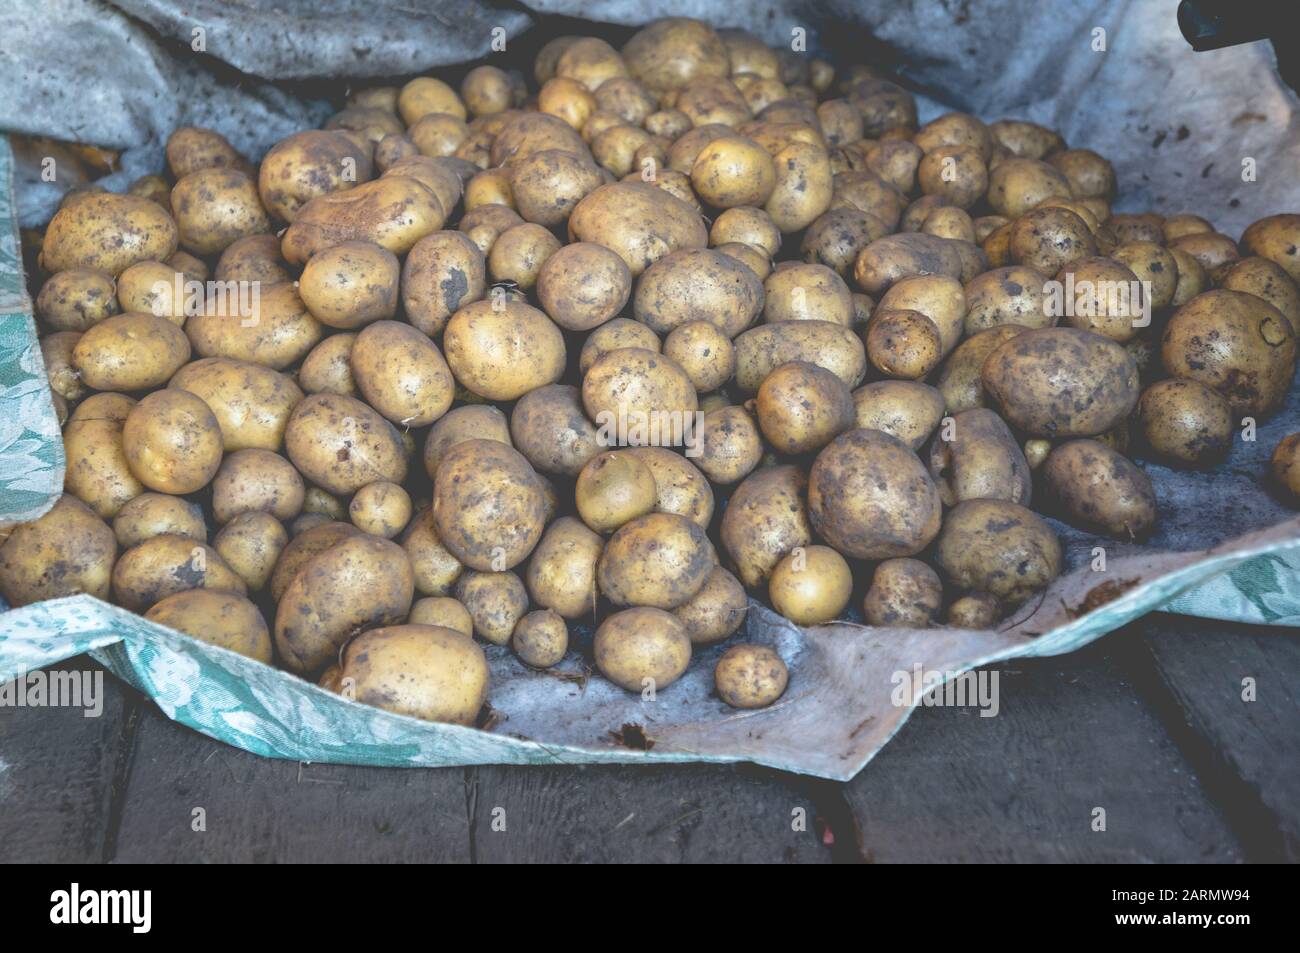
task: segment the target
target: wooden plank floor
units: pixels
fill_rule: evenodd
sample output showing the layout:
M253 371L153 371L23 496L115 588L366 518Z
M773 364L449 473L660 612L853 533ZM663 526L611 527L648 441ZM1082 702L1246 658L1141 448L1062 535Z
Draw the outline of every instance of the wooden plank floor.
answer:
M795 863L927 861L1236 862L1300 860L1300 632L1153 616L1068 657L1013 662L998 670L1000 714L983 719L972 709L922 708L874 762L847 785L746 766L489 767L427 770L377 769L273 761L235 750L168 721L153 703L106 675L104 711L97 719L70 709L0 708L0 861L218 862L222 861L663 862L727 861ZM1254 678L1254 701L1241 696L1245 678ZM78 658L64 668L94 668Z

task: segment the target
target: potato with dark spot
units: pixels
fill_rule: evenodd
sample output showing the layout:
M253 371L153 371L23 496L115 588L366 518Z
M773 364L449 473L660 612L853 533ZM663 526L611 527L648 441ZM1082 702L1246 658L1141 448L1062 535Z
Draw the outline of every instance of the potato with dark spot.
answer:
M124 505L114 518L112 526L119 546L125 549L154 536L168 533L186 536L201 541L207 541L207 530L202 509L196 504L175 496L150 492L139 495Z
M859 253L872 242L888 234L887 224L870 213L848 206L832 207L817 218L807 229L801 242L800 251L805 262L829 267L843 279L851 275Z
M1055 313L1064 313L1064 322L1070 326L1105 336L1123 344L1131 340L1151 323L1151 305L1144 286L1129 268L1109 258L1088 257L1073 261L1058 272L1055 279L1063 291L1059 296L1049 295L1050 309ZM1064 301L1064 288L1073 291L1073 300Z
M517 625L528 611L528 594L523 583L515 573L507 571L471 571L462 574L456 585L456 598L465 606L473 621L474 632L487 642L497 645L507 645Z
M854 278L859 287L868 294L875 296L881 295L902 279L922 275L941 275L961 280L963 272L963 261L958 241L920 233L906 233L885 236L871 243L861 250L854 265Z
M270 222L262 205L256 184L250 176L233 169L208 168L190 173L179 179L172 191L171 203L176 219L179 244L186 250L198 255L217 255L239 238L271 232Z
M794 361L806 361L833 372L851 388L856 387L866 374L867 360L864 344L850 327L826 321L797 320L757 326L739 335L734 342L736 350L736 385L744 393L756 393L763 381L777 366Z
M370 628L395 624L406 618L413 600L414 586L412 568L404 550L393 542L355 532L308 560L288 585L279 601L274 627L274 636L279 655L289 669L303 675L315 675L336 658L339 648L356 634Z
M1300 433L1294 433L1282 439L1275 449L1271 459L1272 474L1278 485L1288 493L1293 501L1300 502Z
M395 428L368 405L352 398L331 394L314 394L306 397L296 405L285 428L285 450L290 460L307 479L332 493L349 495L369 483L379 480L400 483L405 479L407 468L405 451Z
M979 593L988 593L1011 609L1052 582L1062 571L1062 549L1054 531L1043 519L1021 505L1003 500L968 500L960 503L948 513L938 538L935 555L938 567L957 589Z
M669 612L654 607L636 607L612 614L596 630L593 647L594 660L598 669L605 678L629 692L660 691L684 675L691 658L691 642L685 627Z
M123 446L122 431L125 420L136 402L125 395L106 393L89 396L75 410L65 425L63 437L66 462L64 490L90 507L102 519L112 519L126 503L146 490L131 471Z
M1151 481L1145 472L1115 450L1095 440L1070 440L1053 449L1042 469L1049 494L1062 509L1071 522L1099 530L1107 535L1124 540L1143 539L1152 529L1156 521L1157 500Z
M451 406L454 396L454 382L451 371L435 343L420 331L402 322L383 320L369 325L361 331L351 349L350 360L353 378L366 402L391 422L405 428L427 426L443 416Z
M825 265L802 263L784 263L763 282L762 308L764 321L768 324L791 321L811 320L851 326L853 318L853 305L851 293L841 277Z
M234 452L224 459L213 481L212 490L213 516L217 523L224 524L246 512L267 512L284 522L294 519L304 509L305 489L301 476L289 461L270 451L251 448Z
M622 258L607 248L597 244L578 242L559 249L543 263L537 279L536 291L543 310L562 328L575 331L591 330L616 316L628 302L632 287L631 273Z
M270 579L279 557L290 540L283 524L268 512L246 512L227 523L217 534L212 544L214 548L247 585L250 591L260 591Z
M62 271L50 276L42 286L36 300L35 310L44 327L52 331L70 331L81 332L119 311L113 277L103 272L77 268Z
M665 513L650 513L631 520L621 526L606 544L597 567L599 590L619 606L648 606L670 610L688 601L700 591L717 561L716 553L704 530L686 517Z
M15 608L41 601L84 593L107 600L117 547L113 531L89 507L73 496L64 493L49 511L35 520L15 526L0 546L0 594Z
M844 431L851 428L855 421L854 402L848 386L831 372L806 362L792 362L777 368L765 379L758 392L756 406L759 424L768 442L781 453L798 454L818 450Z
M812 543L813 535L806 504L807 478L796 466L762 467L750 475L737 487L722 515L720 538L742 582L751 589L764 585L781 559L795 548Z
M714 496L708 480L692 460L670 449L654 446L641 447L630 447L623 451L642 463L650 472L655 482L656 498L653 510L664 513L672 513L686 517L707 530L714 511Z
M1295 282L1300 283L1300 214L1284 213L1265 217L1251 224L1242 235L1241 246L1244 253L1264 258L1280 266Z
M362 532L388 539L397 536L409 523L412 513L412 503L409 495L401 486L385 481L377 481L358 490L349 505L349 515L351 520Z
M224 136L212 129L188 126L175 129L167 139L165 150L168 168L174 178L179 179L193 172L205 169L243 169L249 165Z
M442 456L453 446L466 440L477 439L496 440L508 446L513 446L509 426L504 413L494 406L487 404L469 404L454 409L439 419L430 430L426 440L423 457L426 473L433 479Z
M947 203L961 209L968 209L984 195L989 183L989 174L985 164L985 157L977 147L955 144L928 149L918 165L917 180L923 194L941 196Z
M606 441L611 433L621 435L627 429L627 444L677 445L685 435L685 419L691 419L698 408L698 396L684 371L671 359L655 352L639 348L624 348L606 353L597 359L583 377L581 399L588 415L604 432ZM651 426L660 425L659 440L652 439ZM682 428L670 426L673 420L682 422Z
M1285 316L1300 338L1300 289L1282 267L1274 262L1260 257L1248 257L1228 266L1219 278L1219 286L1226 290L1248 293L1267 301Z
M887 377L909 380L918 380L929 374L941 361L943 348L940 331L933 321L924 314L915 310L878 307L868 322L865 337L867 356L873 367Z
M986 200L993 211L1010 219L1018 219L1045 200L1052 198L1071 198L1072 192L1069 180L1059 170L1044 162L1031 158L1016 157L997 163L990 171ZM1055 271L1054 267L1045 270Z
M147 611L144 617L150 621L182 632L200 641L221 647L269 665L272 661L272 643L269 630L257 607L247 599L234 593L202 589L191 589L171 595L160 601Z
M942 584L936 572L926 563L910 558L887 559L877 565L864 601L863 613L870 626L897 628L928 628L933 626L942 608Z
M482 298L486 290L486 262L483 254L470 238L458 231L437 231L420 239L407 255L401 274L401 297L404 310L411 324L431 337L441 333L450 317L462 307Z
M877 559L914 555L926 547L939 531L942 507L936 487L919 459L902 441L879 431L854 429L833 440L817 457L808 478L808 514L817 533L840 553L857 559Z
M690 321L704 320L715 324L731 339L752 325L764 306L764 287L754 273L739 262L712 249L697 248L678 251L663 257L648 267L638 280L632 302L634 316L661 336Z
M855 415L856 427L884 432L901 440L914 451L919 451L938 425L944 414L945 406L943 396L933 387L918 381L891 381L877 381L862 387L852 393Z
M168 386L196 395L209 406L220 425L224 450L230 452L251 448L274 451L280 448L290 414L304 394L292 378L262 365L225 358L205 358L186 364L175 373Z
M553 610L544 609L531 612L518 621L511 639L511 644L517 656L526 664L535 668L549 668L562 660L568 646L568 630L564 619Z
M1012 224L1009 236L1010 257L1017 264L1032 268L1042 274L1054 274L1073 262L1096 255L1097 246L1085 221L1073 212L1060 207L1039 207L1026 212Z
M1149 283L1151 307L1157 309L1168 307L1172 303L1178 286L1179 266L1172 252L1156 242L1134 241L1120 244L1110 251L1109 256L1132 271L1137 279Z
M985 407L960 412L931 445L929 467L944 505L951 506L965 499L1004 499L1029 506L1032 489L1032 474L1024 454L1011 431L997 414Z
M947 624L954 627L976 630L987 630L995 625L1001 615L1001 606L996 597L986 592L976 592L955 599L948 608Z
M382 627L361 634L344 648L339 676L340 683L350 685L354 701L429 721L473 726L486 699L490 676L483 650L464 634L440 626L408 624Z
M323 328L304 304L293 281L260 287L258 296L222 295L210 297L203 309L187 318L185 330L194 351L200 357L221 357L263 365L278 370L284 370L304 358L323 336Z
M303 265L317 252L346 241L361 240L375 243L398 255L405 254L423 237L441 228L448 214L434 191L413 176L393 174L391 170L379 179L363 183L350 190L324 193L304 204L282 237L282 256L291 265Z
M730 337L714 323L702 320L688 322L673 329L664 340L663 353L681 366L698 393L712 392L730 381L735 372L735 349Z
M991 270L978 276L966 285L964 290L968 308L964 320L965 333L970 336L994 326L1017 325L1026 328L1046 327L1054 325L1058 318L1046 308L1046 277L1032 268L1018 265Z
M553 609L566 619L576 619L594 613L597 599L596 568L604 543L602 538L573 517L562 516L549 526L532 554L525 576L527 587L534 603L544 608Z
M543 485L524 456L510 446L494 440L474 439L454 444L442 456L434 476L433 515L438 538L455 557L472 569L502 571L522 563L541 537L545 525Z
M142 612L168 596L182 591L201 588L230 591L243 595L248 591L245 582L225 561L215 549L203 542L184 536L166 534L147 539L122 553L112 570L112 589L115 603L137 612Z
M571 213L568 229L571 240L596 243L615 251L629 267L633 277L637 277L652 264L673 251L690 248L704 248L707 244L707 230L697 211L689 205L651 184L620 182L599 187L582 199Z
M1074 328L1053 327L1024 331L994 349L983 362L982 387L1010 424L1034 436L1055 437L1092 436L1110 429L1132 412L1141 391L1135 361L1121 345L1108 338Z
M704 585L695 596L672 611L674 616L683 624L693 644L702 645L713 644L724 640L736 632L744 622L748 607L748 599L744 589L734 575L718 565L711 572Z
M554 383L532 390L519 399L511 414L509 432L514 444L535 468L543 472L574 476L600 451L600 441L596 426L585 416L578 387Z
M780 698L788 684L788 669L777 653L769 647L751 644L739 644L729 648L717 662L714 673L715 689L721 699L735 709L755 709L768 707Z
M391 319L396 312L401 266L396 256L390 251L370 242L349 241L323 250L313 255L304 268L298 284L300 297L316 319L333 328L352 330L382 319Z
M559 328L541 311L521 301L507 301L500 305L484 300L463 307L453 315L444 332L443 343L446 360L457 381L475 393L492 400L513 400L536 388L559 381L565 369L566 354L564 338Z
M818 625L834 620L848 604L852 593L853 581L850 568L839 552L827 546L797 547L779 561L773 570L769 582L769 597L774 608L782 615L799 625Z
M71 364L85 386L102 391L140 391L162 386L190 358L190 344L182 330L173 321L142 312L134 312L110 317L90 327L81 335L72 351Z
M1268 302L1253 295L1237 291L1219 290L1205 292L1177 309L1166 326L1161 341L1161 359L1168 375L1196 380L1216 390L1228 400L1235 415L1264 415L1276 409L1281 403L1294 376L1297 358L1296 334L1285 316Z
M105 192L90 194L74 204L62 206L54 215L46 228L41 246L40 265L52 274L74 269L97 271L115 277L131 265L141 261L165 261L176 251L178 239L177 226L169 212L150 200L134 196Z
M285 222L293 222L303 207L312 199L328 193L348 190L371 178L372 170L368 153L346 135L332 130L306 130L287 137L272 147L259 165L258 190L262 201L268 211Z
M175 389L164 389L147 395L131 408L123 424L122 447L132 472L141 483L153 490L180 495L192 493L206 486L217 473L223 456L221 431L215 416L201 399L188 392Z
M986 405L986 398L982 381L982 368L987 356L1003 344L1028 329L1014 324L1000 324L976 333L961 343L943 364L935 381L935 387L940 392L948 412L953 414Z
M1176 465L1199 466L1221 460L1228 454L1232 444L1234 421L1231 406L1218 392L1195 380L1170 378L1152 384L1143 394L1139 402L1137 414L1148 446L1161 458Z
M640 348L659 354L662 350L662 344L657 334L643 323L632 319L615 318L596 328L588 334L579 356L579 372L585 376L598 359L611 351L627 348Z

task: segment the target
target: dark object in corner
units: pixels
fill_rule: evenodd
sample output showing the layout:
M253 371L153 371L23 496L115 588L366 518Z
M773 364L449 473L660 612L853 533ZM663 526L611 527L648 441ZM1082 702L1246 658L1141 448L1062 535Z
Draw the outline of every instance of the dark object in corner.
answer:
M1300 36L1294 28L1294 19L1286 9L1288 3L1279 3L1275 0L1181 0L1177 12L1177 19L1182 34L1196 52L1205 52L1266 39L1272 42L1278 63L1278 71L1283 80L1295 90L1300 91Z

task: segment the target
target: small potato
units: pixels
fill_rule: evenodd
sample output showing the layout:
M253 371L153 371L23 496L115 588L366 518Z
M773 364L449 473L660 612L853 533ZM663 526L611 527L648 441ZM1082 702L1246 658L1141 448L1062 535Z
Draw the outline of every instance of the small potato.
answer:
M764 251L754 246L741 243L728 243L716 246L715 250L720 253L736 260L751 270L761 280L765 280L772 273L772 263Z
M486 290L486 262L482 253L470 238L458 231L438 231L423 238L410 250L402 270L401 283L402 304L408 321L431 338L442 332L451 316L462 307L482 298Z
M413 624L439 626L447 628L469 637L473 636L473 620L465 606L453 597L426 597L414 601L407 623Z
M795 466L774 466L757 469L737 487L723 513L719 537L735 566L737 574L746 587L763 586L780 560L794 549L812 543L813 535L806 504L807 477Z
M1070 182L1060 171L1051 165L1033 158L1016 157L1000 162L990 170L986 201L995 213L1011 219L1018 219L1045 200L1052 198L1072 198ZM1052 272L1060 265L1045 270Z
M612 614L596 630L593 648L596 666L604 677L629 692L660 691L685 674L691 658L691 641L684 626L670 613L654 607L636 607Z
M516 625L511 641L514 651L525 664L535 668L548 668L562 660L568 646L568 631L564 619L553 610L545 609L528 613Z
M808 514L819 535L842 554L858 559L877 559L914 555L926 547L939 531L942 507L937 489L918 457L900 440L879 431L856 429L839 436L820 452L810 472L808 486Z
M420 155L431 157L445 157L455 155L470 135L468 126L461 118L445 113L428 113L406 128L406 135L415 145Z
M852 393L857 428L881 431L897 438L909 446L914 452L919 450L938 426L944 415L945 407L944 398L937 389L917 381L879 381L860 388Z
M656 261L674 251L687 248L704 248L707 243L707 230L697 210L648 183L617 182L599 187L584 197L573 210L568 227L570 239L602 245L616 252L628 266L634 278Z
M564 338L558 327L541 311L522 302L508 301L499 308L489 301L479 301L462 308L453 315L444 332L443 345L447 362L456 379L475 393L492 400L513 400L538 387L558 381L564 371L566 356Z
M1070 521L1092 528L1119 539L1132 540L1145 537L1153 527L1156 519L1157 500L1151 481L1145 472L1119 453L1096 440L1070 440L1054 448L1042 468L1048 492L1062 508Z
M394 174L395 168L376 180L362 183L349 190L326 193L313 198L300 208L293 222L282 236L282 255L290 265L303 265L317 252L343 242L357 240L373 242L398 255L405 254L423 237L442 228L447 214L434 191L414 176Z
M978 276L966 285L964 290L967 306L964 322L965 333L969 336L991 327L1006 325L1018 325L1025 328L1047 327L1056 323L1057 317L1046 308L1047 277L1032 268L1024 266L1011 266L988 271Z
M446 113L464 120L468 115L464 104L453 88L444 82L432 77L421 76L411 80L402 87L398 95L397 108L403 122L410 126L422 117L431 113Z
M604 543L602 538L573 517L565 516L558 519L548 527L530 559L525 578L533 602L544 608L553 609L566 619L576 619L594 612L597 598L596 567Z
M221 134L212 129L197 127L183 127L175 129L168 138L165 149L168 167L174 178L179 179L191 173L205 169L238 169L246 166L247 162Z
M830 207L833 193L832 173L828 153L819 145L802 142L792 142L773 156L776 172L776 183L764 207L782 233L793 233L807 227Z
M125 551L114 565L112 576L113 597L116 603L136 612L142 612L169 595L186 590L204 588L246 594L247 587L243 580L211 546L191 538L175 535L160 535L148 539Z
M464 566L444 545L438 535L431 507L426 507L414 515L403 535L402 543L413 569L416 589L421 594L433 596L445 596L451 593L456 582L464 570Z
M1044 328L1022 332L994 349L983 362L982 386L1008 423L1035 437L1094 436L1112 428L1132 411L1140 392L1136 365L1127 351L1114 340L1074 328Z
M40 339L40 350L50 388L54 393L68 401L77 401L86 396L87 391L72 363L73 353L77 343L81 336L79 332L65 331L46 335Z
M941 333L933 321L917 310L877 307L868 323L865 337L867 356L873 367L888 377L917 381L929 374L940 362L943 352Z
M680 421L682 434L660 431L659 445L676 444L684 435L684 421L692 418L698 407L698 399L694 388L683 370L671 359L652 351L638 348L625 348L606 353L596 360L584 376L582 386L583 404L589 417L601 428L617 427L620 433L627 427L630 443L649 443L652 427L659 426L661 421ZM632 439L639 431L645 438Z
M352 374L350 361L352 348L358 335L351 333L338 333L327 337L314 347L304 359L297 375L297 383L305 393L332 393L355 398L359 392Z
M769 706L779 699L787 687L789 675L787 667L778 654L769 647L751 644L739 644L731 647L724 653L715 666L714 680L717 693L730 707L742 709L757 709Z
M125 395L106 393L89 396L74 411L64 427L63 441L66 460L64 491L87 505L102 519L112 519L127 502L144 492L146 487L132 474L123 446L122 431L125 420L136 402Z
M274 145L260 163L258 178L258 190L265 208L279 220L293 222L303 207L312 199L331 192L348 190L371 178L372 172L368 152L346 135L333 130L308 130L293 134Z
M140 311L110 317L85 330L72 351L72 366L85 386L102 391L138 391L161 387L190 358L191 348L184 332L170 320Z
M500 571L517 565L529 555L544 530L544 492L542 483L526 459L510 446L494 440L473 439L455 444L442 455L434 479L433 514L439 540L459 561L474 569Z
M204 308L187 319L185 330L194 351L200 357L221 357L263 365L280 371L300 361L320 340L324 329L304 304L293 281L261 287L256 297L246 299L239 295L215 296L209 299Z
M758 392L756 405L759 424L767 441L778 451L790 454L800 454L820 449L841 433L852 428L855 422L854 402L848 386L831 372L806 362L793 362L778 367L765 379Z
M412 513L412 503L409 495L401 486L385 481L377 481L358 490L349 505L349 515L352 522L362 532L388 539L397 536L409 523Z
M1170 305L1176 308L1186 303L1210 287L1210 280L1198 261L1186 252L1174 246L1167 249L1177 264L1178 280Z
M763 320L767 323L801 320L825 321L846 326L851 325L853 317L853 303L848 287L840 276L824 265L791 263L776 269L763 284Z
M615 318L593 330L587 337L579 356L579 371L584 377L596 361L609 352L625 348L636 348L658 353L663 349L658 335L643 323L630 319Z
M1178 286L1179 270L1178 264L1171 251L1153 242L1135 241L1117 245L1110 253L1110 257L1130 270L1138 280L1148 283L1150 294L1150 306L1155 309L1167 308L1173 301Z
M618 314L628 302L632 286L631 273L622 258L609 249L596 244L579 242L558 249L544 261L537 276L536 291L543 310L562 328L573 331L586 331L601 325Z
M726 639L736 632L744 622L748 607L748 601L744 588L731 572L719 566L714 568L697 594L672 611L674 615L685 627L693 644L712 644Z
M198 255L218 255L239 238L271 232L270 222L262 205L256 184L249 175L234 169L209 168L190 173L179 179L172 191L171 203L176 219L179 244L186 250Z
M308 261L299 279L298 290L303 302L318 321L331 327L350 330L378 321L392 318L397 307L401 265L393 253L373 243L361 241L350 241L319 251Z
M849 565L837 551L827 546L816 545L795 548L776 565L769 581L769 594L773 607L784 616L799 625L817 625L831 621L839 615L848 604L852 591L853 581Z
M208 533L201 508L196 504L175 496L156 493L143 493L122 506L113 521L113 530L119 546L125 550L156 535L171 534L186 536L206 543Z
M478 439L496 440L508 446L513 446L509 427L504 413L492 405L478 404L455 408L437 421L430 430L425 445L423 457L426 472L431 480L435 477L438 466L444 454L452 447L465 440Z
M1105 336L1121 343L1131 341L1151 320L1151 303L1136 274L1124 265L1107 258L1089 257L1078 259L1062 268L1055 280L1064 289L1074 289L1073 301L1064 302L1052 295L1048 295L1049 309L1056 313L1064 311L1066 323L1073 327Z
M966 595L954 600L949 607L947 621L949 626L980 631L990 629L995 625L1001 615L1001 607L996 597L987 592L977 592Z
M107 600L117 547L113 531L86 505L71 495L63 494L49 511L37 519L14 527L0 546L0 594L15 608L46 600L84 593Z
M739 406L725 405L706 412L696 438L698 455L694 458L700 470L713 482L722 485L733 484L743 479L758 466L764 451L763 439L756 420L748 410Z
M304 495L303 513L308 514L320 514L331 520L342 520L346 512L346 508L339 498L316 486L309 486Z
M216 417L221 428L224 449L227 453L245 449L279 450L291 411L303 397L303 392L291 378L272 369L258 364L218 357L201 359L187 364L172 377L169 387L192 393L206 403Z
M957 207L941 207L932 211L925 217L921 229L923 233L974 243L976 239L974 223L968 213Z
M925 563L915 559L899 558L886 560L878 564L864 602L863 611L869 625L878 627L901 628L928 628L934 625L942 607L942 583L933 569Z
M596 97L585 86L576 80L560 77L553 77L542 84L538 93L537 105L540 112L560 118L576 130L581 130L587 121L597 109Z
M494 244L488 259L489 274L494 282L511 282L518 288L526 291L532 289L537 283L539 274L548 258L560 249L560 243L550 231L538 224L524 223L509 229L502 233Z
M1267 259L1258 257L1248 257L1228 266L1220 278L1220 287L1226 290L1248 293L1267 301L1283 314L1300 337L1300 289L1281 266Z
M775 256L781 247L782 239L781 234L767 213L760 208L750 207L735 207L723 211L714 221L709 234L709 244L715 247L725 244L738 242L753 246L761 250L769 257Z
M138 262L122 272L117 281L117 296L123 311L130 312L145 312L169 319L179 326L184 324L190 303L191 291L185 287L186 277L173 266L158 262Z
M181 495L197 491L212 481L220 466L223 454L221 430L216 417L203 401L189 392L176 389L164 389L145 396L130 410L123 425L122 446L132 472L142 484L159 492Z
M70 331L81 332L119 311L113 277L103 272L74 268L51 275L42 286L36 301L35 310L44 327L52 331Z
M750 326L763 308L764 288L753 272L735 260L714 250L701 248L679 251L666 256L648 267L638 281L633 299L633 311L637 319L659 334L666 334L678 326L697 320L704 320L716 324L730 339Z
M376 143L374 149L374 164L381 174L403 159L420 155L420 151L414 142L407 136L394 133L389 133Z
M1010 608L1018 605L1035 592L1044 588L1060 574L1062 563L1061 545L1050 525L1031 511L1017 504L1000 500L968 500L960 503L949 512L938 539L936 551L937 565L958 589L989 593Z
M51 274L73 269L98 271L115 277L138 261L166 261L177 249L177 226L170 213L152 201L136 196L104 192L90 194L74 204L61 207L50 220L41 245L40 264Z
M709 321L692 321L674 328L664 340L664 354L679 364L697 391L701 393L715 390L729 381L735 372L735 351L731 340L721 328Z
M285 434L285 450L289 458L304 477L331 493L349 495L369 483L381 480L401 484L408 469L402 442L395 428L368 405L352 398L331 394L314 394L306 397L296 405L287 424Z
M1300 283L1300 215L1293 213L1270 215L1251 224L1242 235L1241 247L1245 254L1264 258L1280 266L1295 282Z
M1176 465L1197 466L1218 461L1226 457L1233 440L1234 419L1230 404L1216 391L1194 380L1171 378L1156 383L1147 388L1140 399L1137 412L1147 445L1160 457Z
M456 587L456 597L466 608L472 619L475 633L487 642L497 645L507 645L518 623L528 610L528 594L518 576L512 572L490 572L468 571L459 578Z
M1027 211L1012 224L1009 237L1011 259L1017 264L1029 267L1043 274L1055 274L1070 264L1097 255L1097 247L1087 223L1075 213L1060 207L1039 207Z
M716 554L703 529L686 517L665 513L650 513L631 520L615 531L604 548L597 568L600 591L618 606L649 606L670 610L688 601L699 592L717 561Z
M600 533L610 533L630 520L648 513L654 509L657 497L655 480L650 470L631 453L623 451L608 451L593 457L579 473L575 489L576 504L579 514L588 527Z
M949 413L954 414L986 405L986 400L982 380L982 367L987 356L1003 344L1028 329L1015 324L999 324L977 333L961 343L943 365L934 385L940 393Z
M161 600L148 610L144 617L150 621L182 632L200 641L220 647L269 665L273 656L270 632L257 607L246 598L237 594L206 589L191 589L176 593Z
M269 512L246 512L229 521L218 533L212 546L243 580L250 591L261 591L269 581L279 558L289 541L289 536L283 525ZM268 659L270 645L268 636Z
M291 521L304 510L305 488L299 472L284 458L270 451L258 449L243 449L228 455L223 461L213 481L212 496L213 516L219 524L224 524L245 512L267 512L283 522Z
M347 645L343 652L339 679L353 687L354 701L433 722L474 725L486 699L490 676L483 650L463 634L441 626L407 624L382 627L362 634Z
M454 399L454 382L451 371L438 348L424 333L402 322L383 320L371 324L361 331L351 349L350 360L353 378L366 402L391 422L405 428L428 426L448 411Z
M1004 499L1029 506L1032 489L1032 476L1030 466L1014 436L1000 416L985 408L975 408L957 414L932 444L929 457L929 468L944 505L952 506L964 499Z
M1276 447L1271 459L1272 474L1278 485L1284 489L1293 500L1300 501L1300 432L1283 438Z
M851 388L861 383L867 369L867 359L864 345L852 328L826 321L800 320L761 325L744 332L735 339L737 369L735 378L738 389L745 393L756 393L763 381L777 366L794 361L805 361L830 370Z
M278 654L290 670L303 674L317 674L336 658L340 647L361 630L397 623L409 614L414 588L412 568L404 550L395 543L355 532L310 558L289 583L279 601L273 631Z
M776 184L776 168L771 155L760 145L747 137L736 135L718 138L706 145L696 158L691 171L692 184L698 196L712 207L725 209L746 206L762 206L770 197Z

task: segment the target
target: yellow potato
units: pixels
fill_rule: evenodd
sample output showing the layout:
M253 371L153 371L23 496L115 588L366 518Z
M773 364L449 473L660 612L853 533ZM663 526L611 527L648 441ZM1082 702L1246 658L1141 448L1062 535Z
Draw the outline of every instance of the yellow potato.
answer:
M429 721L473 726L486 699L490 675L482 649L461 633L440 626L400 625L374 629L353 640L344 650L339 678L342 685L350 687L355 701Z
M652 607L637 607L612 614L597 628L593 648L596 666L604 677L628 691L653 694L671 684L685 673L691 659L691 642L684 626L671 613Z
M192 589L176 593L161 600L145 613L145 618L160 625L180 631L200 641L218 646L267 664L272 662L272 644L267 624L254 604L239 594L203 589Z
M116 541L112 530L87 506L75 498L64 494L45 515L33 521L16 526L0 546L0 592L11 606L18 607L45 600L84 593L103 599L108 597L116 550Z
M282 238L282 255L291 265L304 265L316 252L347 241L359 240L372 242L398 255L405 254L423 237L441 228L447 215L438 197L429 187L414 177L395 174L391 171L379 179L363 183L350 190L322 194L308 201L300 210Z
M72 205L61 208L48 223L42 243L40 261L47 272L56 273L72 269L86 269L102 272L115 278L131 265L141 261L165 261L176 251L178 238L176 223L168 212L152 201L136 196L104 192L92 194Z
M500 305L487 301L479 301L459 309L447 324L443 339L446 360L457 380L476 394L494 400L513 400L538 387L558 381L564 372L566 356L564 338L558 327L541 311L522 302L509 301Z
M129 411L123 426L122 439L123 449L132 472L142 484L155 491L180 495L196 492L208 484L217 473L223 455L221 430L215 415L201 399L186 391L168 388L146 395Z
M86 386L103 391L139 391L162 386L190 358L191 346L183 331L170 320L141 312L135 312L110 317L96 324L83 333L73 350L72 365Z

